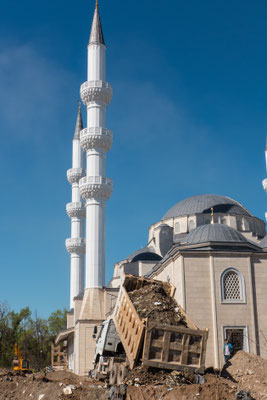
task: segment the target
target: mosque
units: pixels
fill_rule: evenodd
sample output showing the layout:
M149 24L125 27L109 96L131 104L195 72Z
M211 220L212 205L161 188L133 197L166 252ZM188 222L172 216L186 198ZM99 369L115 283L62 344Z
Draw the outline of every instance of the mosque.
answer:
M72 168L67 171L67 178L72 187L72 202L67 204L66 209L71 221L71 237L66 240L66 247L70 255L70 310L67 317L67 329L58 335L56 343L67 341L68 361L68 369L79 375L86 375L91 368L96 338L96 330L114 307L119 288L125 274L144 276L170 282L176 287L175 296L177 301L199 328L209 328L209 334L206 361L206 366L221 367L223 363L223 340L230 337L236 349L242 349L267 359L267 239L264 221L254 216L238 202L228 197L210 194L198 195L180 201L164 213L162 219L149 227L147 247L133 253L115 265L113 279L105 286L105 205L112 193L113 185L112 180L106 177L106 154L112 146L113 133L105 127L105 117L106 109L112 98L112 87L106 80L105 43L99 13L98 2L96 4L88 47L88 68L87 81L81 85L80 94L87 111L87 128L83 127L81 112L79 108L73 140ZM263 183L264 190L267 191L267 178Z

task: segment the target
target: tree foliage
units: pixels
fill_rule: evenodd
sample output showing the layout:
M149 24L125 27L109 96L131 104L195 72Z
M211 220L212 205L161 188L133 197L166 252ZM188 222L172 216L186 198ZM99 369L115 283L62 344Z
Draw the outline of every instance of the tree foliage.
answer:
M58 310L52 313L47 320L39 317L36 312L33 317L30 308L26 307L17 312L11 310L5 302L0 305L0 367L11 368L14 355L14 351L15 343L17 343L22 352L22 357L30 360L31 369L38 371L50 364L51 350L51 344L55 339L58 333L66 328L66 316L67 310Z

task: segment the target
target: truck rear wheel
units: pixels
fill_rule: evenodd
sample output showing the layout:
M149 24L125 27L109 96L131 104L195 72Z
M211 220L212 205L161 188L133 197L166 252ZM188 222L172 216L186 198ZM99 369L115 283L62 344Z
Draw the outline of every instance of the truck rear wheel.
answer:
M110 372L109 379L109 384L112 386L116 384L117 383L117 379L118 373L119 365L118 363L114 363L112 368Z
M117 384L120 385L124 383L124 381L128 374L128 371L125 365L123 364L119 364L118 372L117 377Z

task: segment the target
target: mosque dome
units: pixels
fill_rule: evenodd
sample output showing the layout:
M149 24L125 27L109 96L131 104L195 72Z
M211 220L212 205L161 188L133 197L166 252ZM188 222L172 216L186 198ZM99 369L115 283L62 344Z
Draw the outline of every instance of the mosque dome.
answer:
M210 242L239 242L246 243L247 239L239 232L233 228L226 225L220 224L209 224L200 226L189 233L184 239L183 243L188 244L196 244Z
M145 248L140 249L128 256L127 259L131 261L129 262L146 261L159 261L163 258L160 255L156 254L153 248L149 247L145 247Z
M198 195L190 197L179 202L169 209L162 219L165 220L171 218L183 216L187 215L204 214L210 214L212 206L214 213L231 214L237 215L252 216L241 204L234 200L228 197L218 195L208 194L203 195Z

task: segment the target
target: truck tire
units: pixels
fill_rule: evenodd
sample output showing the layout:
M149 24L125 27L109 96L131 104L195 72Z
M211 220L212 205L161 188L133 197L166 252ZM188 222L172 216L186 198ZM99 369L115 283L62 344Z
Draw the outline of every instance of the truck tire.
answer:
M117 383L117 379L118 373L119 365L118 363L114 363L111 372L110 370L109 380L109 384L112 386L116 384Z
M125 382L124 381L128 374L128 370L124 364L119 364L119 366L117 376L117 385L121 385Z

